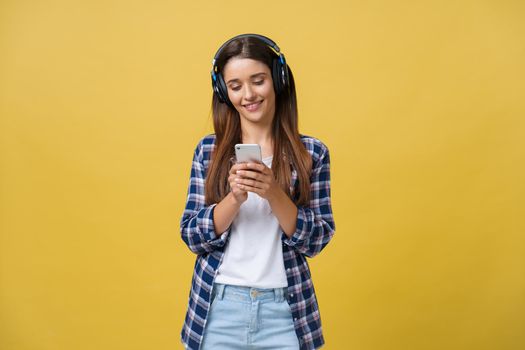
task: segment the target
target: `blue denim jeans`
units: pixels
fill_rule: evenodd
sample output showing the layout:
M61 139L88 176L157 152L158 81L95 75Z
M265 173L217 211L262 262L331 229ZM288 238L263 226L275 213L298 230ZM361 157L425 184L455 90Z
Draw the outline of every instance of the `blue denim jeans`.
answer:
M212 290L211 304L202 342L201 350L231 350L260 349L299 350L299 343L295 332L291 310L286 297L286 288L266 289L227 285L215 283Z

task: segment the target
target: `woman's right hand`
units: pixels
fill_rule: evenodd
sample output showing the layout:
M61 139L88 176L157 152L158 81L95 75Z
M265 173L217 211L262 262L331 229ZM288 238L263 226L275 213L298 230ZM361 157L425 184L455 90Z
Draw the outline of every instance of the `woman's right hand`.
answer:
M239 185L236 181L235 179L240 178L236 171L241 169L242 163L238 163L233 165L230 169L228 181L230 186L230 190L234 197L237 202L237 203L241 204L245 201L246 201L248 196L247 191L240 189Z

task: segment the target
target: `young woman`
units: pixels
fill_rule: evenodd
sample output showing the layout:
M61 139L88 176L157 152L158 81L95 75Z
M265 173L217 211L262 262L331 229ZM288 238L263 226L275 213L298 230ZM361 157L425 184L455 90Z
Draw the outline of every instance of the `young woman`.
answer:
M214 57L212 72L214 133L201 138L195 149L186 205L180 224L182 238L192 252L197 254L185 320L180 337L186 348L197 350L272 349L317 349L324 344L318 305L306 257L318 255L331 239L335 230L330 197L330 161L328 148L316 138L299 134L296 95L293 75L277 45L269 38L255 34L242 34L229 40L221 46ZM237 143L260 144L263 162L236 163L234 148Z

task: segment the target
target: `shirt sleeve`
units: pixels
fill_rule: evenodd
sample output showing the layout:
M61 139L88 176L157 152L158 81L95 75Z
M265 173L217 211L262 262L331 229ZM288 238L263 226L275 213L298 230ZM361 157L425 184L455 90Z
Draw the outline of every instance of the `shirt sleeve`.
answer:
M331 204L330 173L330 157L328 149L325 145L322 149L321 153L312 170L310 181L310 198L308 206L297 206L298 211L297 215L296 230L290 239L285 235L284 243L308 257L313 257L321 252L331 239L335 232L335 224L332 211Z
M197 146L194 153L192 164L185 208L180 223L180 230L182 239L192 252L196 254L202 254L210 252L222 246L226 243L230 228L218 237L215 231L213 217L213 212L217 202L206 207L205 202L204 188L205 180L205 169L203 161L203 140Z

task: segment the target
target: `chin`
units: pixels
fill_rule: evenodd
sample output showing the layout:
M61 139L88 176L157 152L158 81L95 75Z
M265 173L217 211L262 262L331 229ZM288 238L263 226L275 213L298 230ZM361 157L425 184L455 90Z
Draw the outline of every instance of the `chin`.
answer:
M267 119L264 114L259 114L261 115L242 115L243 118L251 122L255 123L263 121L266 119Z

